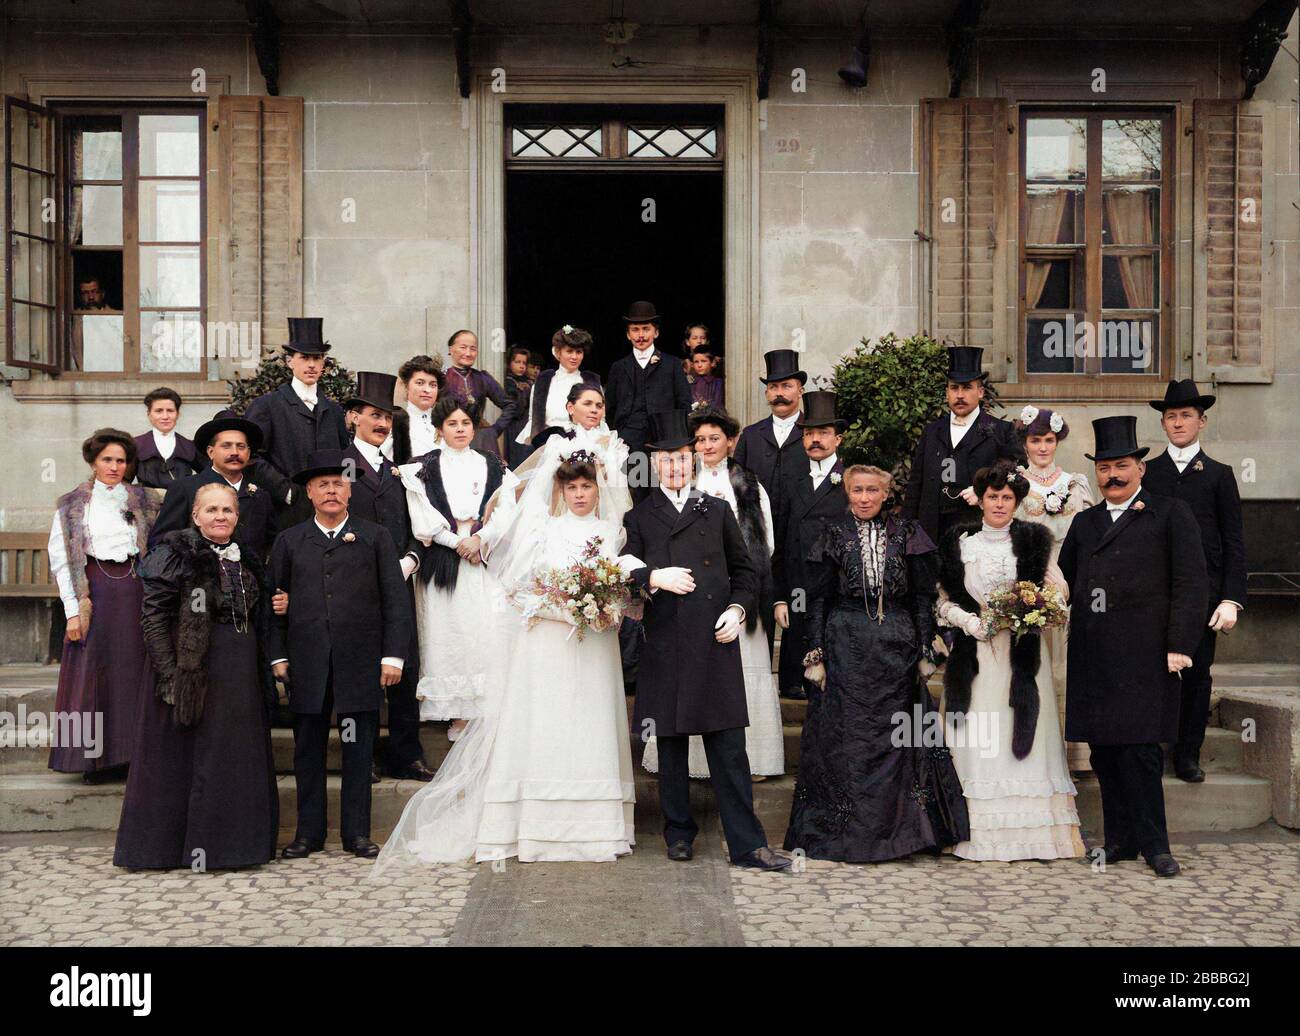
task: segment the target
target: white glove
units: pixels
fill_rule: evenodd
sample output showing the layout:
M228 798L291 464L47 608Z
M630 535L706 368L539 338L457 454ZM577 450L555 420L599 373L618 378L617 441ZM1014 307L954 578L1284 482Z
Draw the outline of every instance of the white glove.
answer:
M1238 606L1232 602L1224 600L1217 606L1209 622L1209 627L1217 632L1226 632L1232 629L1236 624L1238 615Z
M984 629L983 623L979 615L971 614L967 614L961 622L961 628L969 635L980 641L988 641L988 636Z
M804 669L804 678L809 681L818 685L821 690L824 690L827 678L826 670L823 663L817 663Z
M405 554L399 561L401 572L404 580L409 578L416 571L418 564L415 558Z
M678 567L666 567L653 570L649 578L649 584L652 589L660 589L681 595L689 593L695 589L695 584L690 569Z
M737 605L731 605L724 611L715 624L715 641L725 644L736 640L741 631L743 623L743 612Z

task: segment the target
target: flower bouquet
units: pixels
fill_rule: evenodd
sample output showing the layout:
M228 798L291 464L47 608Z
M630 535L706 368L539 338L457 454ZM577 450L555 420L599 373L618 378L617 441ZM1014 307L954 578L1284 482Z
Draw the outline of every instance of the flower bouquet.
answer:
M630 603L632 583L624 573L617 560L600 555L602 538L598 536L588 541L578 559L569 567L549 569L537 576L519 598L526 627L530 629L545 618L570 623L580 642L588 631L602 632L615 628Z
M1040 633L1047 629L1067 625L1069 612L1061 589L1049 584L1041 586L1023 579L991 592L981 613L985 629L990 639L1002 630L1009 630L1017 641L1026 633Z

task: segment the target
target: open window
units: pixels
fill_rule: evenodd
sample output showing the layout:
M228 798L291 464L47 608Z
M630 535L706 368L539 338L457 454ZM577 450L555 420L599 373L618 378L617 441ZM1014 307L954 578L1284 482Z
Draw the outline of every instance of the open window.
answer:
M56 185L53 119L47 108L8 96L5 100L5 282L7 287L6 310L6 361L10 366L54 372L59 369L56 335Z

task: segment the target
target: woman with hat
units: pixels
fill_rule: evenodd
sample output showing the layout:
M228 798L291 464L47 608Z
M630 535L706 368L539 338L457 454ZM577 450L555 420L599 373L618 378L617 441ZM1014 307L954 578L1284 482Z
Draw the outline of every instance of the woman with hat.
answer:
M415 598L420 650L420 678L417 690L421 720L453 720L448 737L458 739L466 721L479 715L485 691L485 671L488 655L500 646L485 642L482 633L483 617L491 611L494 579L482 564L515 501L518 480L493 453L474 447L475 419L455 395L448 392L433 408L432 419L444 445L421 460L399 467L406 494L412 534L429 549L421 563Z
M1019 469L1026 475L1028 491L1017 509L1016 518L1044 525L1052 535L1051 563L1057 562L1062 542L1075 515L1094 503L1088 477L1084 474L1067 472L1056 466L1055 457L1059 445L1070 433L1062 415L1049 409L1026 405L1013 423L1029 461ZM1066 681L1066 630L1062 627L1055 627L1042 633L1042 644L1054 685L1059 721L1064 732ZM1089 770L1087 745L1071 742L1067 747L1068 767L1073 772L1085 772Z
M195 492L191 528L166 534L141 568L144 591L141 623L158 690L140 703L135 755L128 780L113 862L128 869L193 868L203 870L254 866L274 859L278 826L278 796L273 760L268 707L275 699L266 647L269 592L262 560L241 550L233 535L240 517L237 494L228 484L206 483Z
M593 339L589 332L566 324L555 332L552 338L552 352L558 363L558 367L542 371L532 389L529 421L514 440L519 444L530 444L547 428L567 425L569 417L567 406L571 389L580 385L601 389L601 379L597 373L579 369L593 347Z
M474 421L476 431L473 441L473 448L501 456L498 437L515 417L515 402L491 374L474 366L478 358L479 346L477 336L471 330L459 329L448 338L448 353L451 363L444 373L444 393L457 400ZM495 424L487 425L484 415L489 399L500 409L500 414Z
M90 468L90 478L58 499L48 545L49 564L67 619L55 707L60 715L75 714L82 718L87 736L103 719L96 738L82 737L83 743L52 746L48 768L61 772L84 774L88 784L119 774L131 760L137 706L142 695L151 694L152 683L139 624L142 590L137 564L146 552L150 532L160 504L145 487L129 485L124 481L136 462L136 442L127 432L104 427L83 442L81 455Z
M754 471L769 494L774 493L777 468L783 457L794 454L802 461L802 440L795 428L808 375L799 367L799 353L790 349L779 349L764 353L766 376L758 378L765 387L765 398L772 415L744 428L740 436L735 451L735 460L740 465Z

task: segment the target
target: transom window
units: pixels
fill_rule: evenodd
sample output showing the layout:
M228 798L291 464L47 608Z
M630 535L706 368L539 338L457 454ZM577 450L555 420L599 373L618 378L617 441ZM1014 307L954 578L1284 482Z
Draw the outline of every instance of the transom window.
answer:
M1102 111L1031 111L1021 114L1020 269L1020 318L1023 373L1030 376L1116 375L1161 377L1168 368L1169 308L1172 209L1171 117L1164 111Z
M543 163L550 169L561 163L579 166L608 161L654 165L663 168L722 165L722 112L706 105L678 108L647 106L621 106L616 110L601 107L566 105L507 105L507 163L515 169Z

